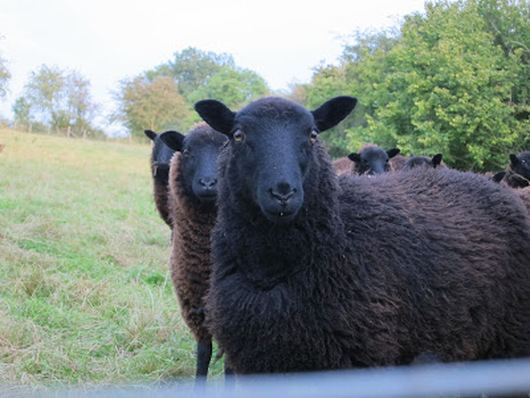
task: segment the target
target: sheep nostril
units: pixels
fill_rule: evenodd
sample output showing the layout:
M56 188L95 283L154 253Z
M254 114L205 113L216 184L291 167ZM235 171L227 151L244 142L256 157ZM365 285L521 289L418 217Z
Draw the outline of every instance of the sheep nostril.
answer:
M296 188L290 188L290 185L288 190L286 190L283 186L281 190L279 189L275 190L277 189L270 188L269 191L270 195L275 199L280 202L281 205L284 206L286 205L288 201L292 198L297 191Z
M200 177L199 182L204 188L209 189L213 189L217 183L217 179L216 178L212 178L206 177L205 178L201 178Z

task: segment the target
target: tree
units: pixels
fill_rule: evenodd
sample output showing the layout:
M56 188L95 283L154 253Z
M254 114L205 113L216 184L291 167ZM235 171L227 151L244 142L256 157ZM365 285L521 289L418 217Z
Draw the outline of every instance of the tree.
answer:
M0 99L3 99L7 93L7 86L9 81L11 77L11 75L7 67L7 61L0 55ZM3 38L0 34L0 40Z
M234 68L225 66L207 80L206 83L190 94L190 99L193 103L201 99L209 98L221 100L229 107L233 109L237 109L257 98L268 94L269 90L265 80L256 73L247 69Z
M42 121L48 125L50 132L60 118L58 115L63 98L63 94L65 82L63 71L57 67L53 66L41 65L38 71L31 72L29 80L25 87L25 95L33 110L38 113Z
M180 92L186 99L191 104L190 96L197 90L205 85L209 79L225 67L231 68L235 68L235 64L232 56L225 53L218 54L213 52L207 52L191 47L189 47L179 52L175 52L173 60L158 66L152 71L146 73L147 78L152 80L157 76L165 76L172 77L177 84Z
M68 123L67 128L69 132L71 129L78 132L85 138L93 129L92 122L99 107L93 102L90 90L90 81L77 72L73 71L66 76L66 82L65 86L66 92L66 113L68 117Z
M407 18L402 28L402 37L383 59L385 73L373 79L374 85L369 97L375 112L368 119L368 132L382 143L396 144L407 153L431 153L442 152L449 163L458 168L487 169L500 167L505 162L506 154L520 143L525 127L517 121L509 103L512 90L517 81L519 66L517 60L505 57L500 47L494 44L492 35L488 32L475 1L452 3L427 3L425 15L412 15ZM363 65L365 69L378 68L373 59Z
M510 101L513 106L516 117L520 120L528 120L530 113L530 30L529 26L530 16L530 2L523 0L477 0L477 9L479 14L485 21L487 30L491 33L495 44L501 47L506 58L516 58L520 67L518 71L517 84L513 86ZM530 139L527 144L530 145Z
M64 132L67 136L78 135L85 137L89 135L99 134L93 126L93 121L97 107L91 97L89 80L76 71L66 71L54 66L42 65L36 72L32 72L28 82L25 87L23 101L19 98L14 108L16 118L27 119L28 123L35 120L47 125L49 133L52 129L58 132Z
M161 130L172 128L185 129L191 124L189 120L191 111L179 91L175 81L171 77L157 76L151 80L145 76L139 76L131 80L123 80L120 84L120 90L114 95L119 107L113 116L113 120L121 120L130 131L132 137L143 137L144 129Z
M31 104L22 96L17 98L12 108L14 115L14 122L15 128L22 128L31 131L32 127L31 118Z

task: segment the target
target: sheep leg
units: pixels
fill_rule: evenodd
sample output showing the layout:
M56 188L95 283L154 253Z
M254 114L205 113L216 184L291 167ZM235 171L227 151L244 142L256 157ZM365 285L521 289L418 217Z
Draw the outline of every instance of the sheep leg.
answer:
M225 386L225 390L233 389L234 387L235 374L232 368L228 365L226 361L226 357L225 356L224 368Z
M212 344L211 340L203 340L197 342L197 358L196 377L196 381L202 378L206 379L211 358L212 354Z

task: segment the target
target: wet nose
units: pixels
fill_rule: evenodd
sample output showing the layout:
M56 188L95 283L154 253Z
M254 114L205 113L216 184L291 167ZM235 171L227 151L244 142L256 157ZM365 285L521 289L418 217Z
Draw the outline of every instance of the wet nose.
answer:
M215 186L217 182L217 180L216 178L208 177L204 177L199 179L199 183L202 184L200 185L207 189L213 189Z
M296 188L292 188L287 182L277 183L276 187L270 189L269 191L271 196L279 202L284 207L297 191Z

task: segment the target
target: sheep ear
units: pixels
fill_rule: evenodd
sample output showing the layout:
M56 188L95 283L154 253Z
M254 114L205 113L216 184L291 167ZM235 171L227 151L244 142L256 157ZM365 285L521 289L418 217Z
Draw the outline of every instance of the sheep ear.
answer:
M150 139L154 141L157 136L157 133L151 130L144 130L144 134Z
M440 165L443 157L443 155L439 153L439 154L434 155L431 161L433 165L434 169L435 168L439 165Z
M312 112L317 128L320 132L327 130L335 126L347 116L348 116L355 107L357 102L356 98L348 96L340 96L329 100Z
M510 154L509 157L510 157L510 161L512 166L517 166L519 162L519 161L518 157L514 154Z
M349 159L354 162L359 162L361 159L360 154L353 152L354 153L350 153L348 156Z
M492 177L493 182L500 183L503 179L505 177L506 173L505 171L502 171L497 173Z
M178 132L174 131L168 131L163 133L159 136L162 141L165 144L170 148L175 151L182 151L183 146L183 142L185 137L184 135Z
M388 149L387 154L389 159L394 157L398 154L400 153L400 149L396 148L393 148L389 150Z
M231 134L234 125L235 113L229 109L226 105L219 101L211 99L201 100L195 104L194 108L204 121L214 129L227 135Z

